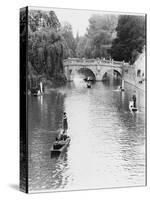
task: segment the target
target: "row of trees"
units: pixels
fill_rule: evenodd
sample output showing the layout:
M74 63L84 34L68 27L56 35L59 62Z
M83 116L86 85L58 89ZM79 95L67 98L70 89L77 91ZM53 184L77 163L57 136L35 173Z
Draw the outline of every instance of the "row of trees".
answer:
M61 27L62 34L67 44L66 48L68 48L64 57L64 58L71 57L78 57L83 58L81 57L90 58L105 57L106 59L113 58L114 60L130 62L132 64L134 63L140 53L142 53L145 42L145 36L146 38L145 29L145 17L141 16L127 15L122 15L118 16L105 14L106 15L93 15L89 20L89 25L86 33L84 36L80 36L77 34L75 38L73 37L72 28L70 24L66 23Z
M76 53L77 57L95 58L97 57L113 58L114 60L130 62L132 64L134 63L140 53L142 53L145 43L145 39L146 35L145 30L145 17L141 16L125 15L121 15L118 17L114 15L105 15L101 16L97 15L93 15L89 20L89 26L87 30L87 34L79 39L77 45Z
M78 43L77 48L77 56L81 57L85 56L87 58L93 58L102 57L109 58L110 56L110 48L112 41L115 36L115 29L117 25L118 17L114 15L93 15L89 20L89 27L87 28L87 32L85 36L81 37Z

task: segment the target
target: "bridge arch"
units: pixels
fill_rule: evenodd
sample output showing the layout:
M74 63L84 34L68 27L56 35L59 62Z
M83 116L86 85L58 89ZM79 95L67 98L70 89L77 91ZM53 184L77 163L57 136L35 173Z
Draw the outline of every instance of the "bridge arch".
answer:
M83 79L89 77L91 77L95 82L96 78L96 74L94 70L93 71L92 67L86 66L81 66L71 67L70 65L69 69L68 67L65 73L67 80L68 80L72 81L74 77L78 74L78 75L82 75L83 77Z
M118 74L116 75L118 76L119 75L122 79L122 70L118 70L114 69L114 73Z
M110 76L118 78L118 77L122 78L122 70L120 69L105 69L101 71L101 80L105 80L106 79Z
M78 73L83 75L85 79L86 78L88 77L93 78L91 79L95 81L96 80L96 76L93 70L87 67L82 67L76 71L78 72Z

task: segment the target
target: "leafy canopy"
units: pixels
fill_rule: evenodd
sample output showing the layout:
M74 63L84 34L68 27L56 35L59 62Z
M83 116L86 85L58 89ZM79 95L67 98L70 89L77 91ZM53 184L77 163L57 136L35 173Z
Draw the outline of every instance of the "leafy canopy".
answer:
M120 16L119 17L118 24L116 29L117 33L117 37L113 40L113 42L111 50L112 57L116 60L124 60L127 62L135 63L134 62L138 54L141 53L142 53L143 47L145 44L145 17L141 16L126 15L122 15Z

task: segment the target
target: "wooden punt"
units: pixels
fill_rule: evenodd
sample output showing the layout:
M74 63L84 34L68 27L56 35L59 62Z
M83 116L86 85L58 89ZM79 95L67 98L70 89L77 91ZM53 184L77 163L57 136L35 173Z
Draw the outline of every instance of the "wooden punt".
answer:
M52 146L50 151L52 152L50 153L61 153L66 150L66 149L69 144L71 139L70 138L69 136L65 141L62 142L64 143L63 146L57 149L54 148L54 146Z

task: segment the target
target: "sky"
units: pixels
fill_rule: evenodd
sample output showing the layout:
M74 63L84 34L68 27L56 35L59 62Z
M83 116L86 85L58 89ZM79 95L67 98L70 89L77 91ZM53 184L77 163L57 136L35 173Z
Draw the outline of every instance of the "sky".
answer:
M73 32L73 34L75 37L78 31L79 36L83 36L86 32L86 30L89 24L89 18L94 14L98 15L107 14L116 14L116 12L112 12L96 11L86 10L74 9L56 8L38 7L31 7L28 9L37 10L41 10L48 11L53 10L58 18L60 22L60 23L65 22L67 22L71 24ZM133 14L131 13L117 13L118 14ZM134 15L136 15L135 12ZM137 15L139 15L138 13ZM140 15L142 15L141 13Z
M61 24L61 22L66 22L66 21L70 23L72 26L74 37L75 35L76 37L77 31L79 35L82 36L86 33L86 30L89 24L89 21L88 21L90 17L94 14L100 14L100 12L87 11L81 10L61 9L56 9L55 12Z

